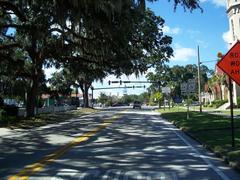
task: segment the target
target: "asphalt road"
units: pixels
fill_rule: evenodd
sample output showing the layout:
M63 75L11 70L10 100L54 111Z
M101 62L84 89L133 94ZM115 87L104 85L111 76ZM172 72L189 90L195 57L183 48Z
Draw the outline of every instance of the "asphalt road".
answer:
M176 180L180 179L189 180L216 180L220 179L227 180L236 180L240 179L240 174L229 168L220 160L203 148L196 142L169 123L161 118L160 115L149 109L145 110L121 109L115 108L110 110L104 110L101 112L65 122L57 125L48 126L31 130L25 130L10 132L0 137L0 175L1 179L59 180L66 179L87 179L91 180L98 179L120 180L136 179L153 180L157 179L166 180Z

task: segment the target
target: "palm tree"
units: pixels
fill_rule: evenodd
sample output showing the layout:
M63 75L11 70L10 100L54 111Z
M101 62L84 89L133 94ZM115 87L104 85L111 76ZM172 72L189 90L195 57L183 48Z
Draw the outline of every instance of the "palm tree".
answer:
M224 74L216 74L212 76L208 82L209 88L213 91L211 92L215 92L216 90L216 86L219 87L220 99L221 100L223 100L223 97L222 86L225 85L225 87L229 87L227 86L226 75Z

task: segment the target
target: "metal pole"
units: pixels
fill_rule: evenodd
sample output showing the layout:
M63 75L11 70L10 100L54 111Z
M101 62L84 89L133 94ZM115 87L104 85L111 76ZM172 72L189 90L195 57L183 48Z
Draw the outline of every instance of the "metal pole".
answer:
M169 111L171 107L170 106L170 95L169 93L168 98L169 109Z
M233 97L232 90L233 92L232 81L230 77L229 78L229 86L230 100L230 106L231 120L231 129L232 143L232 147L235 147L235 137L234 128L234 124L233 109Z
M198 88L199 102L200 105L199 109L200 107L199 112L202 113L202 105L201 90L201 86L200 71L200 63L201 65L200 60L199 45L198 47Z
M187 98L187 121L189 118L189 93L188 91Z
M160 94L160 81L158 81L158 90ZM158 103L159 109L161 108L160 99L159 97ZM165 109L164 108L164 110L165 110Z
M93 98L93 94L94 88L93 87L91 88L92 92L92 109L94 106Z

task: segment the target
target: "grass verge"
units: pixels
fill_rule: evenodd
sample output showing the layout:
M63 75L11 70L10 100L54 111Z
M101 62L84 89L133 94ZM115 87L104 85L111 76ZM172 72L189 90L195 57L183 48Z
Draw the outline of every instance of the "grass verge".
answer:
M195 112L191 111L189 115L191 116L188 120L186 110L178 108L173 108L165 110L159 110L164 118L168 120L200 142L206 147L212 151L216 154L224 158L228 162L233 165L240 171L240 119L235 119L235 146L233 149L231 138L232 138L231 133L231 123L230 118L225 116L215 115L204 113Z
M32 118L17 117L13 117L9 116L4 118L0 121L0 127L5 127L13 129L19 128L24 129L30 129L36 127L44 126L45 125L52 124L65 121L69 119L78 117L84 115L92 113L99 111L94 109L88 108L84 108L82 109L75 110L64 112L55 113L47 114L40 114Z

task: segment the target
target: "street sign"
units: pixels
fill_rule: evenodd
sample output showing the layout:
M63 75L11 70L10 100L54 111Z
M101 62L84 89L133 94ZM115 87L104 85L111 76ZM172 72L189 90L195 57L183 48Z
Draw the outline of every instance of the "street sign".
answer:
M182 83L181 86L181 91L182 93L186 93L188 88L188 87L187 83Z
M170 94L171 90L170 87L162 87L162 93L166 94Z
M232 147L235 147L235 131L233 113L233 96L232 91L233 93L232 80L234 80L239 86L240 84L240 43L238 40L234 45L227 53L217 64L217 66L225 72L229 77L229 93L230 105L231 121Z
M187 83L182 83L180 89L181 87L181 94L183 95L192 94L190 93L195 93L196 88L196 84L195 79L189 79Z
M191 93L195 93L195 88L196 90L195 86L196 88L195 83L188 83L188 92Z
M222 70L233 80L239 85L240 85L240 42L238 41L227 53L217 64L218 67Z

